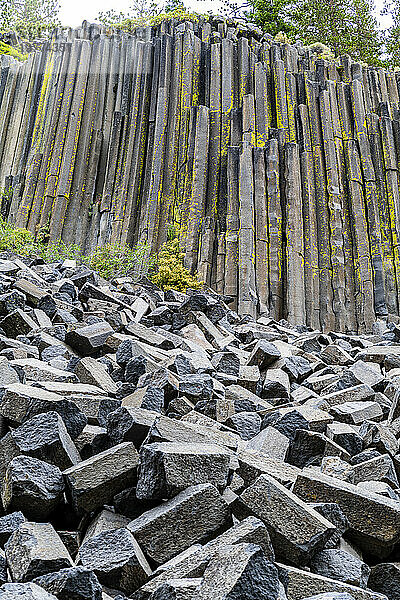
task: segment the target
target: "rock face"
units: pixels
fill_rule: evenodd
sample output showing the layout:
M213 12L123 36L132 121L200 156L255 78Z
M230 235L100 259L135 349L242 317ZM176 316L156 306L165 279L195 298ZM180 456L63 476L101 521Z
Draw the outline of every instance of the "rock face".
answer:
M37 59L22 63L5 55L0 58L1 83L0 106L0 189L12 191L3 202L2 215L35 233L46 225L50 239L79 244L86 251L106 243L145 241L153 252L166 238L167 223L178 221L186 265L220 293L232 295L235 309L242 315L262 314L322 330L371 332L376 318L399 314L399 271L398 242L400 235L398 169L400 158L396 104L398 100L397 74L344 58L323 62L316 48L281 43L256 26L216 16L188 20L171 19L128 33L85 21L80 28L53 31L54 44L37 41ZM184 338L224 353L231 334L213 328L222 314L219 305L187 302L178 316L173 305L181 296L170 294L171 306L154 306L152 297L136 302L131 327L120 313L128 308L123 295L117 298L103 289L97 290L87 269L80 274L70 273L57 286L58 303L40 283L21 273L16 290L0 289L0 327L9 338L29 334L37 320L69 326L63 341L82 356L95 358L110 331L105 314L115 330L122 327L144 344L141 318L150 299L152 327L181 326ZM255 332L258 345L240 366L245 387L254 391L259 367L263 370L278 353L267 345L275 343L274 333ZM324 364L334 368L358 362L342 339L333 338L322 348ZM82 317L67 304L76 300L77 288L82 299L95 300L104 313L78 329ZM302 357L288 357L281 345L282 364L297 384L308 375ZM377 378L355 367L352 376L379 386ZM242 323L241 342L252 343L252 324ZM149 344L161 351L168 349L153 330ZM304 341L303 349L319 347L319 336ZM395 323L386 340L395 340L400 330ZM16 273L13 264L4 264L3 275ZM25 299L36 309L33 318ZM235 364L227 368L235 375Z
M374 335L326 334L266 318L239 317L221 297L209 291L174 294L128 278L108 284L78 265L46 264L9 255L0 259L0 284L17 298L33 327L10 338L0 331L1 368L6 375L0 398L0 474L2 515L0 519L0 599L57 600L216 600L315 600L398 600L400 585L399 549L400 539L400 423L399 344L389 339L381 326ZM54 360L54 348L68 359L58 365L57 380L46 366ZM103 302L115 304L123 317L118 323ZM50 323L36 315L38 301L46 307ZM76 282L90 277L90 284L81 295ZM72 298L68 306L59 295L62 286ZM4 315L14 305L0 302ZM17 283L29 276L33 286ZM16 351L36 360L27 363ZM17 383L8 369L20 374ZM9 270L2 280L2 265ZM76 318L73 322L61 310Z

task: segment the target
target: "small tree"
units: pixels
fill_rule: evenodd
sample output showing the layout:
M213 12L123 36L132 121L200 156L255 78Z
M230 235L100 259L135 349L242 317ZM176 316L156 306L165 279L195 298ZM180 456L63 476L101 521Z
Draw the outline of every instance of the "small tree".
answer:
M4 31L15 30L23 37L31 39L39 35L44 29L51 28L58 24L58 16L60 8L58 0L0 0L0 30Z
M294 13L294 19L302 39L306 43L320 42L331 48L336 55L349 54L355 59L377 65L381 64L383 38L376 19L373 14L373 5L371 0L299 0Z
M385 48L388 62L392 67L400 67L400 0L386 0L382 13L384 15L389 15L393 21L391 25L385 32Z
M223 7L223 12L228 16L234 18L243 18L257 25L266 32L274 36L280 32L288 34L292 34L296 33L296 26L292 19L293 7L294 5L293 0L246 0L243 2L237 2L230 0L222 0Z

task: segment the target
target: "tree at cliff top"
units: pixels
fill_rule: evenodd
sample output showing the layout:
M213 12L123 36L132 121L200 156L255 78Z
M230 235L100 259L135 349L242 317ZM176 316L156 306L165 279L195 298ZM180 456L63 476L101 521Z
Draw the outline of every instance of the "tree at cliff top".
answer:
M264 31L274 36L281 32L289 35L297 33L297 27L293 17L295 5L295 0L247 0L243 2L237 2L230 0L222 0L224 11L229 17L241 17L255 23Z
M15 30L20 35L25 38L32 39L40 35L43 30L53 27L58 24L57 19L60 7L58 0L0 0L0 31L6 31Z
M349 54L353 59L376 65L380 65L383 46L383 35L373 14L374 6L370 0L300 0L295 8L294 19L301 39L306 43L320 42L329 46L336 55Z
M293 41L298 38L305 44L312 44L318 42L330 48L336 56L343 54L350 54L354 59L380 66L383 43L383 35L374 16L374 9L373 0L247 0L243 2L231 0L223 0L226 14L235 17L241 16L253 22L259 26L266 32L274 36L282 32L288 35ZM393 0L398 2L400 6L400 0Z
M183 13L187 12L184 4L182 0L166 0L165 4L158 4L152 0L133 0L131 5L126 13L118 12L113 9L104 12L100 12L96 20L107 26L119 26L123 29L129 29L130 24L144 24L153 20L163 14L182 12Z
M382 13L386 15L390 15L392 19L392 25L386 30L385 35L386 52L388 57L389 64L394 67L400 67L400 0L386 0Z

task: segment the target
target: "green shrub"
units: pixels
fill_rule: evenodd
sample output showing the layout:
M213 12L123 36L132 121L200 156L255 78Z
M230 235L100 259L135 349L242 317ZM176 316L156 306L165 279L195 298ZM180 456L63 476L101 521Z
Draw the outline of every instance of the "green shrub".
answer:
M281 31L275 35L274 40L275 42L280 43L286 44L290 44L292 43L290 38L289 38L285 32Z
M310 43L309 47L314 53L318 55L319 58L329 61L333 61L335 60L335 56L332 50L326 45L320 42L316 42L311 44Z
M123 244L108 244L104 246L97 248L89 257L86 263L89 267L96 271L103 277L109 280L127 275L137 279L144 275L148 275L154 263L154 258L148 256L148 247L144 244L138 244L132 248Z
M10 224L0 217L0 251L11 251L26 256L27 256L37 253L37 244L32 233L25 229L21 228L17 228Z
M87 265L105 279L111 280L117 277L129 275L136 279L149 274L154 264L154 258L148 256L147 245L139 244L132 248L123 244L107 244L87 256L77 244L67 244L61 241L46 243L44 232L35 239L32 233L25 229L16 227L0 217L0 251L10 251L23 256L37 256L41 258L47 263L68 259L75 259L78 263Z
M153 282L164 290L172 289L185 292L187 288L199 289L204 284L198 278L196 274L192 275L187 268L185 268L183 263L184 255L180 247L178 237L165 243L158 254L157 261L157 265L158 269L156 273L152 278Z

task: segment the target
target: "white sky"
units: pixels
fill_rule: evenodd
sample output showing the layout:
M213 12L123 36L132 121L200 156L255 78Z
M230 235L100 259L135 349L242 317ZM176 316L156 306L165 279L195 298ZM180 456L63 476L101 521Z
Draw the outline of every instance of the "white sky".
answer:
M60 19L63 25L75 27L81 24L83 20L94 21L99 12L108 10L113 8L118 12L127 12L131 4L131 0L60 0L61 8L60 15ZM220 0L184 0L186 6L195 11L204 12L211 10L216 14L221 6ZM380 17L379 14L380 9L383 4L383 0L376 0L377 8L377 16L383 26L387 26L390 21L387 17Z

